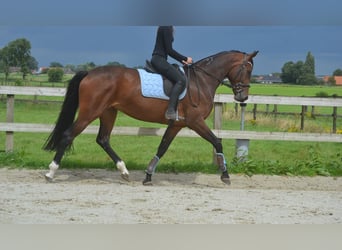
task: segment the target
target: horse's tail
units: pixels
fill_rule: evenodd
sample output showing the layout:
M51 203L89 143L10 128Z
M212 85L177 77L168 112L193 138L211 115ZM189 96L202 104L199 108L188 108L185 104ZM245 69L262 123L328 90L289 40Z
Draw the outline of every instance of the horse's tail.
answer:
M86 71L81 71L76 73L74 77L70 80L65 97L59 116L56 123L55 127L45 143L43 147L46 150L51 151L55 151L63 137L63 133L71 126L74 121L76 113L79 103L79 85L83 78L87 76L88 72Z

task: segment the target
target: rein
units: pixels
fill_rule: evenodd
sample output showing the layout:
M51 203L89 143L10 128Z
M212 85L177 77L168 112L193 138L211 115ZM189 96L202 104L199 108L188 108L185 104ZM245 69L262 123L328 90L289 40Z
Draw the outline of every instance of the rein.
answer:
M198 69L209 76L217 81L217 82L221 84L222 82L223 81L217 78L217 77L203 69L202 67L195 65L191 65L194 70L195 68Z
M197 77L197 76L194 70L194 67L191 67L194 65L190 65L188 68L187 76L189 84L188 85L188 90L190 101L192 106L196 108L199 106L200 102L200 90L199 85L197 79L194 80L194 81L196 85L198 98L198 102L199 103L195 104L192 98L191 92L190 89L190 70L193 71L193 75L194 75L196 79Z

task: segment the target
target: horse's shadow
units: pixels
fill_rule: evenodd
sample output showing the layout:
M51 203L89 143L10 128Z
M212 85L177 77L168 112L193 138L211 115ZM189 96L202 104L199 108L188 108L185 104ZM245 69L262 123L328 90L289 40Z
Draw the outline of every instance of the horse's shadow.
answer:
M130 171L129 181L124 180L120 175L119 171L103 169L93 169L89 170L79 169L81 170L75 169L71 170L65 169L60 169L56 174L55 178L51 181L45 181L51 183L71 183L90 184L99 185L112 184L134 186L143 186L142 182L145 176L145 172L137 170L135 171ZM153 176L153 186L175 186L210 187L215 187L221 188L225 186L224 184L219 181L219 176L215 175L206 175L195 173L183 173L179 174L171 173L155 173ZM44 176L45 173L40 173Z

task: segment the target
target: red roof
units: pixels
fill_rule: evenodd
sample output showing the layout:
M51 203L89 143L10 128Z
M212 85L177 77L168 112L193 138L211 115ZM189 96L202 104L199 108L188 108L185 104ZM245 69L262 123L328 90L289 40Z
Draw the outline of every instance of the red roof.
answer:
M336 85L342 85L342 76L334 76L335 82L336 80ZM329 76L324 76L323 80L326 82L328 82L328 79L331 77Z

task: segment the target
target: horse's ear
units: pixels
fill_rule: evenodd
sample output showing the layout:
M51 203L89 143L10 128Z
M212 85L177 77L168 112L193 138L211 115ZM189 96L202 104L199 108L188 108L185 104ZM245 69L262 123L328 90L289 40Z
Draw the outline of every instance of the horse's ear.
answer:
M247 56L249 57L247 58L252 59L253 58L257 55L259 51L255 51Z

